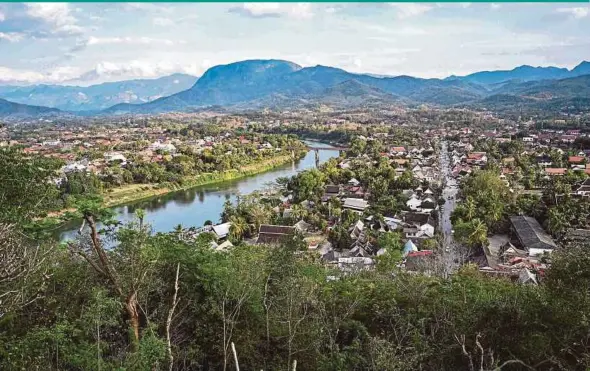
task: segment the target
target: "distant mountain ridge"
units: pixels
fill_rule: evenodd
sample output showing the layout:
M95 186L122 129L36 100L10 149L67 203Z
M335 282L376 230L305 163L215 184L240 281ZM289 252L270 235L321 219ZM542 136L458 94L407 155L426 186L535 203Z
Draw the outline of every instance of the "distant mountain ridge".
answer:
M115 82L109 82L85 87L81 86L57 85L0 86L0 97L16 103L52 107L67 111L101 110L120 103L145 103L164 96L168 96L187 89L194 85L197 77L185 74L174 74L154 79L138 79Z
M11 102L0 98L0 117L27 117L44 115L49 114L59 114L60 110L53 108L38 106L28 105Z
M521 66L509 71L486 71L462 77L455 76L444 79L426 79L409 76L376 76L348 72L342 69L326 66L302 67L292 62L281 60L247 60L212 67L193 83L187 84L187 89L140 104L126 102L113 105L101 111L104 115L121 114L150 114L177 111L193 112L211 107L239 110L248 109L313 107L319 104L343 108L357 106L378 105L429 104L443 106L465 105L498 107L501 103L508 106L516 104L540 106L550 104L567 105L569 100L584 105L590 95L590 62L583 62L571 70L563 68ZM51 86L38 86L31 96L42 95L56 88ZM120 89L138 82L151 80L135 80L128 82L118 82L113 89ZM101 90L113 82L92 87ZM21 102L37 102L21 98ZM97 114L93 112L79 112L79 114Z
M590 74L590 62L584 61L572 69L553 67L535 67L527 65L523 65L510 70L484 71L478 72L464 76L450 76L446 80L456 80L467 81L480 84L496 84L514 80L522 82L530 81L549 80L562 79Z
M245 103L252 100L260 101L263 97L276 97L280 95L285 97L307 99L341 83L352 80L364 85L377 89L389 94L401 96L420 103L452 104L483 97L487 90L479 85L461 81L433 79L424 79L407 76L387 77L375 77L367 75L351 73L338 68L324 66L302 67L291 62L279 60L250 60L212 67L188 90L141 105L121 104L108 109L106 113L152 113L200 108L210 105L221 105L225 106Z

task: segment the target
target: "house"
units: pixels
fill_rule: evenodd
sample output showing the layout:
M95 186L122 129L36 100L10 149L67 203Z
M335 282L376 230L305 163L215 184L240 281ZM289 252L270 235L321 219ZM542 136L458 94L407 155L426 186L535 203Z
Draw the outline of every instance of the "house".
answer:
M74 162L65 166L61 169L64 173L77 172L87 171L88 167L88 166L78 162Z
M423 271L421 272L430 271L433 267L434 259L434 255L432 250L423 250L421 251L415 251L408 253L403 264L406 270L411 271Z
M351 227L350 233L350 237L353 239L358 239L361 235L363 233L364 227L364 223L360 220L358 220L355 224L355 225Z
M344 271L351 272L361 270L368 270L372 268L375 264L372 258L368 257L342 257L338 259L338 268Z
M151 150L152 151L158 151L169 153L174 153L176 152L176 148L173 144L169 143L163 143L159 141L156 141L147 148Z
M422 202L417 196L413 195L406 203L406 206L411 210L416 210L421 207Z
M550 252L557 248L557 246L553 240L543 229L537 221L537 220L531 217L523 216L511 216L510 220L512 228L522 247L528 252L529 256L536 256L541 255L545 252Z
M567 171L567 169L565 168L545 168L545 171L546 175L551 176L559 176L564 175Z
M351 186L356 187L360 185L360 182L355 178L353 178L349 180L347 184Z
M301 220L295 224L294 227L299 233L305 233L309 231L312 227L312 225L308 223L303 220Z
M340 193L340 186L338 185L327 185L325 188L323 198L322 196L322 201L326 201L333 197L338 197Z
M424 210L432 210L436 208L437 206L436 201L431 197L425 197L421 202L420 208Z
M538 156L536 159L537 164L538 164L543 167L547 167L552 165L552 161L550 157L548 156Z
M260 225L258 237L256 243L259 244L268 244L270 245L279 244L289 240L293 238L296 230L295 227L290 226L270 225Z
M395 154L401 155L406 153L406 148L402 146L394 146L393 148L392 146L391 152Z
M583 196L590 196L590 179L587 179L575 190L575 194Z
M486 152L472 152L467 155L466 163L479 164L483 164L487 163L488 158Z
M568 162L571 164L582 164L585 160L585 158L581 156L569 156L568 158Z
M219 239L226 238L229 234L231 223L229 222L225 223L224 223L212 226L212 228L215 233Z
M390 230L395 230L401 227L403 223L403 222L401 219L389 217L385 217L383 218L385 222L385 223Z
M367 201L363 199L357 198L345 198L344 201L343 208L347 209L352 210L358 213L362 213L369 205Z
M112 162L117 161L123 164L127 163L126 157L122 154L118 152L105 152L103 156L106 162Z
M435 227L435 223L433 219L429 213L408 212L404 216L404 221L409 227L404 228L404 232L407 238L429 238L434 236Z

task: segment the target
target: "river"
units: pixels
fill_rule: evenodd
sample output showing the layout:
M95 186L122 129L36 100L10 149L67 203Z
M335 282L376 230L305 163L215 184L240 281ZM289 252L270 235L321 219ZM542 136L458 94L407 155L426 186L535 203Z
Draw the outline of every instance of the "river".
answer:
M311 149L304 158L260 174L225 182L206 185L184 190L173 192L160 196L120 206L113 208L115 219L124 222L132 220L136 209L141 208L146 211L146 222L150 224L155 232L166 232L171 231L179 224L186 228L194 226L200 228L208 219L215 223L219 222L224 203L228 200L235 202L237 196L251 193L264 188L269 183L281 177L290 177L303 170L315 167L315 152ZM71 223L58 233L60 241L75 238L79 225ZM319 150L319 156L320 164L339 155L338 150ZM333 147L328 144L312 141L304 141L308 146Z

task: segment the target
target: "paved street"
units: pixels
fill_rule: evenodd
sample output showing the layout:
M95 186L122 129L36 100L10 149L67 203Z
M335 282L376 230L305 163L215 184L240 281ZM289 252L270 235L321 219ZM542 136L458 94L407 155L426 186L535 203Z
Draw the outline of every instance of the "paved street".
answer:
M456 197L458 190L456 181L451 175L451 166L448 151L448 142L443 140L441 143L441 150L439 156L440 168L443 187L442 196L445 202L443 207L440 210L440 224L443 235L443 245L444 251L442 255L445 267L444 272L448 274L454 271L458 266L458 253L456 245L454 243L452 231L451 215L456 205Z

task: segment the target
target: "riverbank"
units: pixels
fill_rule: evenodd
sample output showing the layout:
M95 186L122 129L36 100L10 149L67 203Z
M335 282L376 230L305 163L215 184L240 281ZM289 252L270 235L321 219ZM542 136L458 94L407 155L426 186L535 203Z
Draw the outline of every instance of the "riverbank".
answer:
M209 173L205 173L191 177L187 177L182 180L182 184L136 184L128 185L111 189L103 194L105 207L113 207L146 199L167 194L171 192L202 186L234 180L266 172L293 161L291 155L284 155L268 159L260 163L249 165L244 167L223 172Z
M101 195L103 198L103 206L110 208L151 198L165 195L172 192L184 190L192 188L231 181L267 172L293 161L292 155L284 155L271 158L259 163L246 166L239 169L233 169L225 172L205 173L190 177L186 177L182 180L182 184L131 184L109 189ZM58 211L51 212L44 218L46 222L53 224L68 221L66 215L70 215L77 210L71 208ZM303 157L306 153L302 152L299 156L299 158Z
M301 171L314 168L316 164L316 153L312 151L302 151L303 158L297 159L292 163L290 157L276 157L270 161L261 161L255 165L244 167L237 171L216 175L212 177L195 177L181 187L175 186L171 190L169 185L154 188L143 189L139 186L120 188L116 195L111 192L105 192L104 196L109 195L109 203L117 202L118 206L109 207L113 212L113 218L122 223L126 223L135 219L135 210L140 207L146 210L146 220L155 232L167 232L172 230L180 224L185 227L199 227L209 220L217 223L223 211L226 202L236 202L239 196L249 194L263 189L270 183L279 178L290 177ZM62 220L60 228L55 228L54 236L61 241L77 237L79 223L72 221L65 224ZM319 150L320 164L338 155L338 151ZM312 142L307 145L325 148L330 146L322 142ZM285 152L275 155L290 155Z

